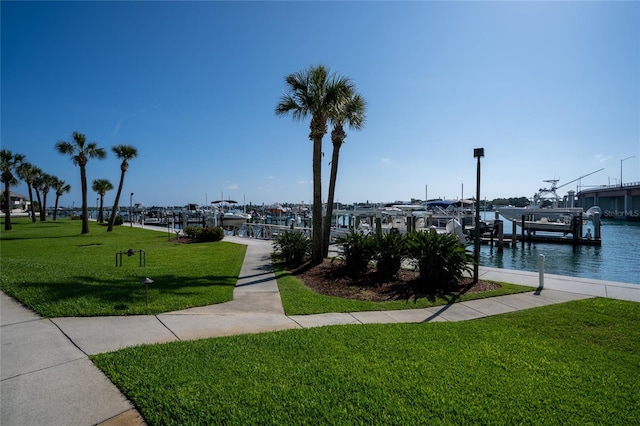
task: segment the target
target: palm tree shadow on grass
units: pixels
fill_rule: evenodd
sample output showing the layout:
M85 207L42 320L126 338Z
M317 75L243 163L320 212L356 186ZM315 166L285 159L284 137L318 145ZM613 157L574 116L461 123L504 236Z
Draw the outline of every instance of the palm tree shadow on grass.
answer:
M130 281L125 279L99 279L89 276L81 276L71 277L67 282L51 282L26 283L21 287L34 289L40 302L31 303L22 301L42 316L70 316L61 314L51 315L50 307L63 304L63 310L72 312L71 316L82 316L140 314L147 313L145 285L139 281L145 278L142 272L139 278ZM150 297L149 313L158 313L211 304L223 303L232 300L234 289L238 276L207 276L195 278L173 275L152 276L153 283L148 285Z

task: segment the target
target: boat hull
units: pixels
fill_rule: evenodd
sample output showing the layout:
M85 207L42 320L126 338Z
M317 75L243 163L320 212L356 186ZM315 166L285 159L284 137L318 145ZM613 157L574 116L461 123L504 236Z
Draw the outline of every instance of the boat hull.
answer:
M549 208L515 207L503 207L496 210L506 219L513 221L521 221L523 216L539 220L543 218L550 222L566 221L566 218L570 218L574 216L578 216L584 213L583 209L578 207L568 208Z

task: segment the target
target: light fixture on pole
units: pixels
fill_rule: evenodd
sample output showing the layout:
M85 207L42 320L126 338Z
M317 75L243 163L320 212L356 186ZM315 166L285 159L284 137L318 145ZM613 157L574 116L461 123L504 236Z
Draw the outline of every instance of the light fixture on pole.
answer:
M133 223L132 208L132 200L134 193L130 193L130 207L129 214L130 226L131 228Z
M478 283L479 267L480 237L480 181L481 173L480 158L484 156L484 148L474 148L474 158L477 158L477 169L476 192L476 200L475 223L474 259L474 271L473 282Z
M623 161L624 161L628 159L634 158L637 156L629 156L629 157L622 159L621 158L620 165L620 187L624 186L623 185L622 165Z
M145 284L146 303L146 308L148 314L148 299L149 301L148 294L148 285L154 282L151 278L147 277L140 281L141 284Z

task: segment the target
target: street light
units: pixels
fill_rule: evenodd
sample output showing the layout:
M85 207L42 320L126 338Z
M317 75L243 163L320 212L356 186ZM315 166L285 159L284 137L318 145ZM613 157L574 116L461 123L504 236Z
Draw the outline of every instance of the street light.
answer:
M620 169L620 187L624 186L623 185L622 176L622 165L623 161L624 161L628 159L634 158L637 156L629 156L629 157L622 159L621 158L620 164L621 162Z
M129 214L130 226L131 228L133 223L132 210L132 198L134 194L133 192L131 193L130 194L130 207Z
M481 173L480 158L484 156L484 148L476 148L474 151L474 158L477 158L477 170L476 193L476 201L475 224L474 258L474 271L473 282L478 284L479 266L480 240L480 179Z

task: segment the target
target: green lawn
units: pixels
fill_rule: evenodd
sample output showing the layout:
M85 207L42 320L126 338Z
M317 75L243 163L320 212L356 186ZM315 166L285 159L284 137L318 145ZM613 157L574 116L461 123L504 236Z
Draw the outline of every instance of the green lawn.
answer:
M51 221L31 223L27 218L12 219L13 229L8 232L2 231L0 249L1 262L0 287L4 292L16 298L39 314L46 317L150 314L231 301L247 247L227 242L188 244L176 242L176 235L172 233L170 242L167 234L123 226L115 227L113 232L107 234L106 227L92 221L90 234L80 235L81 223L67 218ZM140 253L122 257L122 266L116 266L116 253L129 250L145 250L146 266L140 267ZM149 303L147 309L145 287L139 280L149 276L154 282L149 285Z
M640 350L640 304L604 299L589 299L465 322L382 325L335 326L136 347L90 357L134 403L150 425L224 424L229 425L264 424L330 424L439 425L514 424L621 425L640 424Z

